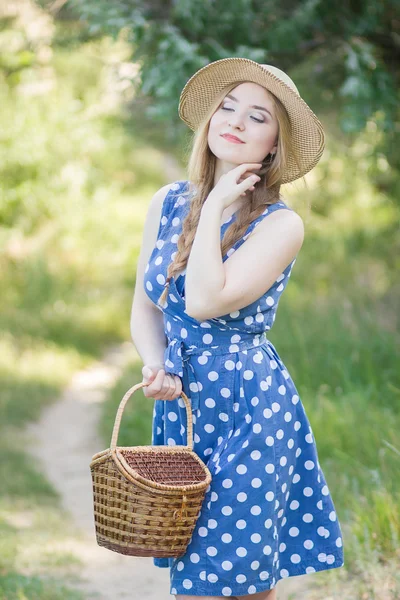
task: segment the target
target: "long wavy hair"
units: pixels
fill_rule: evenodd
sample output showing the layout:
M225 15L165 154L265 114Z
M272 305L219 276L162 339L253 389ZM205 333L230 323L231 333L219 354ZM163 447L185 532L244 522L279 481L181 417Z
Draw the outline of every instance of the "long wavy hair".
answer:
M163 305L167 297L170 279L186 267L195 236L203 205L214 186L214 180L216 165L216 157L211 151L208 144L208 132L210 120L227 94L242 82L238 81L225 86L218 95L190 141L187 173L189 184L190 204L189 211L182 224L182 231L177 244L177 251L172 262L168 266L166 283L158 302ZM254 220L265 210L267 206L280 200L280 190L282 178L286 167L286 157L289 149L300 170L299 160L292 142L290 121L286 109L280 100L268 90L266 90L274 106L278 123L277 144L277 150L274 156L268 155L262 160L262 168L257 172L261 179L255 185L255 190L247 192L245 201L236 214L236 219L227 229L221 242L221 252L222 256L244 235L250 223Z

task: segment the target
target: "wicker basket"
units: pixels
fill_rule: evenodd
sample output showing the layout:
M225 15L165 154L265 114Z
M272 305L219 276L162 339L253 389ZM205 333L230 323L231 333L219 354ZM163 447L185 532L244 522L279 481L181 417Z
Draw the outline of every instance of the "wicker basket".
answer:
M207 488L211 481L211 472L193 450L193 432L191 404L185 393L181 392L187 412L187 446L147 446L117 447L117 441L123 410L130 396L148 383L141 382L128 390L121 401L115 419L110 448L94 455L90 464L93 485L94 517L97 544L113 551L130 556L159 557L178 557L185 553L202 506Z

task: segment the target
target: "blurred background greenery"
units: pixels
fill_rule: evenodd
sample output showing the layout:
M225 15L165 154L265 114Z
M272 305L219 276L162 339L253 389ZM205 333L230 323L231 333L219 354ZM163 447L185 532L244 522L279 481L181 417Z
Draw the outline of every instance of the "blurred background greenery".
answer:
M0 2L0 261L2 293L0 297L0 487L0 599L80 599L72 587L63 587L57 568L75 562L72 554L38 555L39 540L49 532L65 535L59 498L29 455L24 452L23 425L38 418L44 406L55 401L74 373L100 356L110 344L130 340L129 321L142 228L152 193L170 180L183 178L189 130L177 117L179 94L190 75L210 61L230 56L243 56L275 65L288 72L325 127L328 142L321 162L307 177L307 188L298 183L282 187L283 195L305 220L306 237L270 336L295 381L310 420L344 534L345 568L326 572L314 582L316 598L338 598L332 591L340 579L340 599L400 598L400 432L399 317L400 184L399 115L400 29L397 0L328 3L320 1L233 0L223 7L214 1L65 0ZM150 444L152 401L142 396L125 411L119 441L121 445ZM141 361L137 356L108 397L100 424L104 448L108 447L116 409L126 388L141 380ZM34 517L29 527L23 526L14 514L33 510Z

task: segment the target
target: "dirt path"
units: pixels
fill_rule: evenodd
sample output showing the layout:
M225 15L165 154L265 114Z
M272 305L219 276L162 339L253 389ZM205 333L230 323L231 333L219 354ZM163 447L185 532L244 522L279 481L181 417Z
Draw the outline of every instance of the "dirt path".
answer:
M44 410L39 421L28 426L31 454L35 456L49 480L60 494L63 508L70 514L80 534L76 540L72 537L68 550L80 558L83 562L82 581L73 584L76 588L84 591L88 599L109 600L171 600L176 598L169 593L169 570L155 567L151 558L127 557L110 551L96 544L92 503L92 484L89 466L93 454L106 448L96 433L101 411L108 389L118 378L125 364L134 357L135 351L131 343L111 348L105 355L102 360L77 373L58 401ZM301 600L305 576L299 576L280 581L277 588L279 600Z
M86 592L86 597L104 600L130 599L167 600L173 598L169 593L169 570L155 568L150 558L123 556L98 546L95 537L93 514L92 482L89 466L93 454L106 448L97 435L97 425L108 389L118 378L126 362L132 358L134 351L132 344L128 344L111 348L101 360L89 368L76 373L71 382L58 401L43 411L40 421L29 425L27 432L31 441L31 452L42 466L43 471L62 498L62 505L69 513L82 535L67 549L83 560L82 581L73 586Z

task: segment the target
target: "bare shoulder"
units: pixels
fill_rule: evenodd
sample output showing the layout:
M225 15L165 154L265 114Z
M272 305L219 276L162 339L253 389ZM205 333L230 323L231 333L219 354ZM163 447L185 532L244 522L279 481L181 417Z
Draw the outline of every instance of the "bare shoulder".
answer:
M154 305L148 297L144 290L143 283L144 275L146 267L157 241L157 235L159 230L164 200L171 189L178 189L177 182L173 182L163 186L154 193L149 203L143 229L142 240L137 265L135 290L133 304L136 310L139 308L154 308Z
M260 221L253 232L258 234L262 233L264 234L272 228L279 227L284 232L299 236L299 238L303 238L305 229L303 219L295 210L288 207L276 210L265 218Z
M160 217L164 200L166 196L169 192L175 186L177 182L173 182L165 185L158 189L154 194L149 204L149 210L155 218Z

